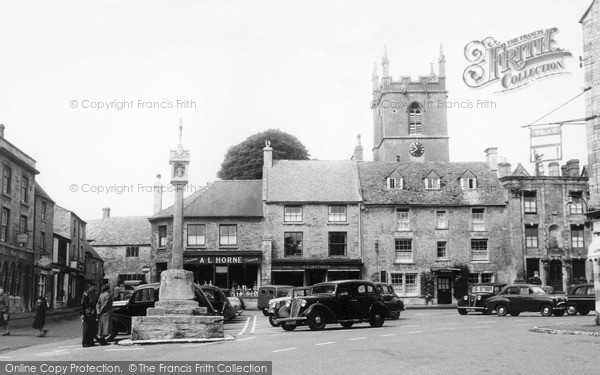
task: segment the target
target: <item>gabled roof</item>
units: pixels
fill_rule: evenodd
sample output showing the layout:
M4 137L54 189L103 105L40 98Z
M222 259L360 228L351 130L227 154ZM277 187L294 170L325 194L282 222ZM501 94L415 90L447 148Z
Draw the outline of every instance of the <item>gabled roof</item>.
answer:
M267 202L361 202L357 164L357 161L351 160L334 161L314 160L277 160L268 173Z
M99 260L104 261L103 259L87 241L83 243L83 248L86 254L87 252L91 257Z
M507 199L503 188L496 175L485 162L471 162L457 163L449 162L425 163L359 162L358 167L363 200L365 204L423 205L436 206L491 205L504 205ZM404 176L404 184L403 189L389 190L386 185L386 176L395 169ZM459 176L463 175L467 169L478 178L478 189L463 190L460 185ZM426 190L422 178L433 170L441 179L441 190Z
M131 216L127 217L111 217L104 219L91 220L87 223L86 230L86 239L91 242L92 246L115 246L138 245L150 245L151 241L151 225L146 216Z
M466 179L472 178L476 178L476 175L471 172L470 170L466 170L463 174L459 176L459 179L467 178Z
M50 202L55 203L52 199L44 190L39 184L36 180L34 184L35 190L35 194Z
M53 218L54 232L68 239L72 238L71 237L71 218L72 212L58 205L54 205L54 214Z
M512 174L512 176L518 176L525 177L529 177L530 175L527 171L522 165L521 163L518 163L517 167L515 169Z
M263 217L262 188L262 180L219 180L211 183L200 190L192 194L184 199L184 217ZM171 206L149 219L151 220L162 218L173 217L174 208Z
M581 18L580 17L579 23L583 23L584 20L587 16L593 6L595 2L595 0L593 0L588 7Z

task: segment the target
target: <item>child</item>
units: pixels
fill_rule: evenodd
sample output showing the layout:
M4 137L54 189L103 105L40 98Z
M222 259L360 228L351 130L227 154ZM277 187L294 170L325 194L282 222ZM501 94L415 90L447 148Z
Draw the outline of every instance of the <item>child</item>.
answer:
M37 299L35 309L36 309L36 313L32 327L39 330L40 334L36 337L43 337L47 335L48 329L44 329L46 317L46 313L48 306L45 298L40 295Z

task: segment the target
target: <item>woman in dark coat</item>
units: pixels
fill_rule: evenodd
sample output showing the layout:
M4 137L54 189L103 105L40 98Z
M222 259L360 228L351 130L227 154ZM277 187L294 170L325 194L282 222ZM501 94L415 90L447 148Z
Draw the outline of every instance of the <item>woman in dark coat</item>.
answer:
M112 310L113 298L110 292L110 286L106 283L102 288L102 292L98 299L97 303L98 325L97 332L97 336L100 340L100 345L107 345L106 339L112 332Z
M32 327L39 330L40 334L36 337L43 337L47 335L48 330L44 328L46 319L46 314L48 307L47 302L45 298L40 295L37 299L35 309L36 313Z

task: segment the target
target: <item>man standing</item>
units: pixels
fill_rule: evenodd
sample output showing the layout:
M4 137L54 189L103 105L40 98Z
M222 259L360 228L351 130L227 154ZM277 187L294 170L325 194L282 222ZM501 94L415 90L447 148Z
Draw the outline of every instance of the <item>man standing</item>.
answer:
M97 329L96 316L96 304L97 300L95 290L95 283L88 281L88 289L83 294L80 307L80 313L82 321L83 332L82 347L88 347L95 346L94 341Z
M2 286L0 286L0 326L4 325L6 327L6 331L1 336L6 336L10 335L9 327L8 325L10 313L10 300L8 294L4 293L4 290Z

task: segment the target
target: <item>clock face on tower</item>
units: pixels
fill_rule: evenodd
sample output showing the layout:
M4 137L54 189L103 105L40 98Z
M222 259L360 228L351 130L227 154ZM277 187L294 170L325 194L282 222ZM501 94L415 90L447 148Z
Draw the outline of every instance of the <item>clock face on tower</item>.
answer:
M423 155L425 150L424 149L424 145L419 142L412 142L409 147L409 154L415 157L419 157Z

